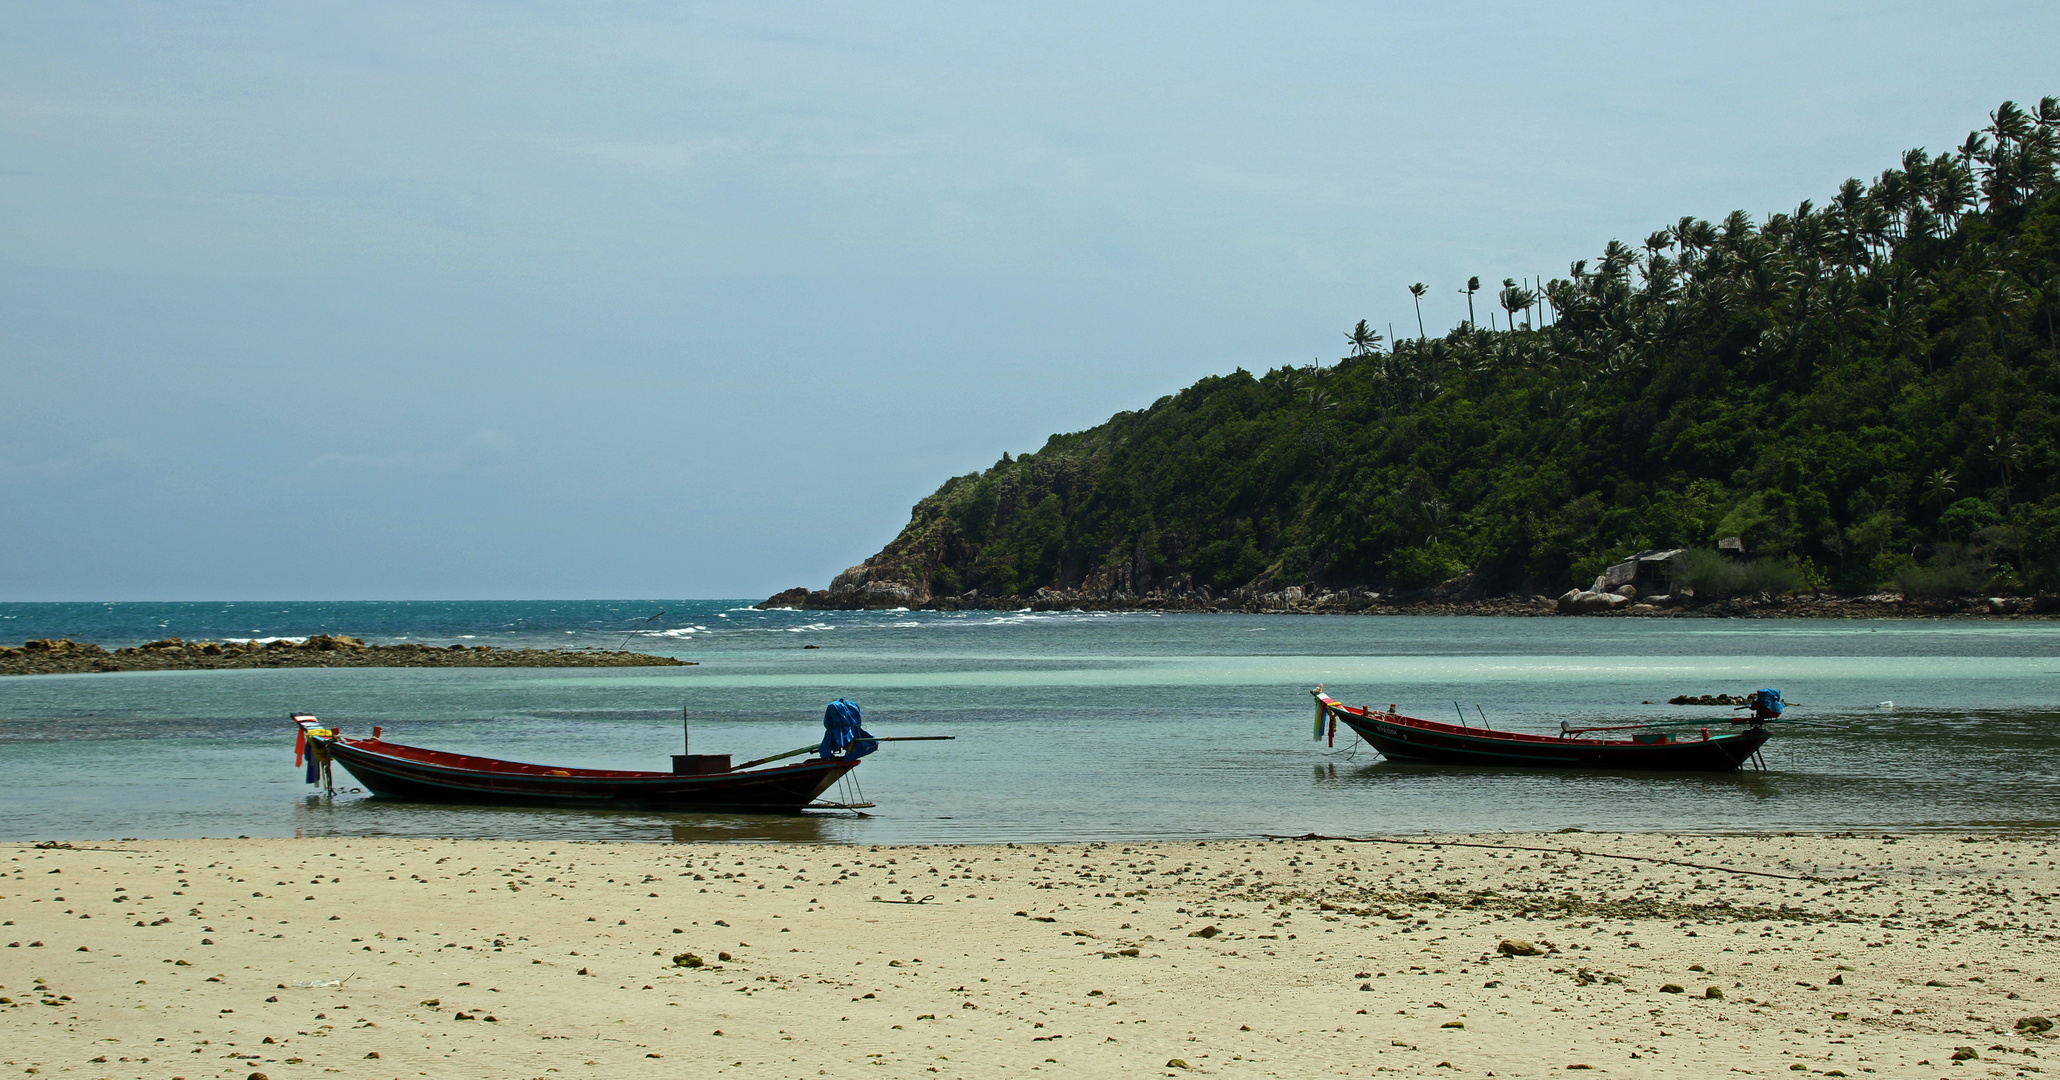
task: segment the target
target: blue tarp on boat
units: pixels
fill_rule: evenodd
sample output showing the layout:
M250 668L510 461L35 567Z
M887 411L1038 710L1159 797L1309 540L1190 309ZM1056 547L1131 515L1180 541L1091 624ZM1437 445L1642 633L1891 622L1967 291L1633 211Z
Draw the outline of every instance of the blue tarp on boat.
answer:
M819 749L821 758L830 758L842 751L847 758L859 758L877 750L880 744L862 728L860 708L857 703L841 698L829 703L826 709L824 723L826 733Z

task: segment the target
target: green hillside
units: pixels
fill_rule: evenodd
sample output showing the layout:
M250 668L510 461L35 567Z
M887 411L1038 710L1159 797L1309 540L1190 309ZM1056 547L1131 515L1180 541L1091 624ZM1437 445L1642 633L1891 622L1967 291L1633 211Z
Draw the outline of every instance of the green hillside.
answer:
M2006 102L1959 149L1935 156L1914 149L1872 181L1849 180L1823 202L1756 220L1740 210L1717 222L1683 218L1630 246L1616 241L1535 289L1511 281L1469 297L1492 328L1466 323L1441 337L1384 342L1361 322L1336 364L1217 376L979 473L953 478L916 506L906 531L866 566L870 579L908 583L915 597L1019 596L1048 585L1100 594L1305 584L1410 590L1460 579L1485 592L1558 592L1639 548L1702 547L1738 535L1748 554L1788 568L1771 580L1844 592L2060 589L2060 484L2056 484L2060 359L2055 333L2060 267L2060 102L2047 97L2033 113Z

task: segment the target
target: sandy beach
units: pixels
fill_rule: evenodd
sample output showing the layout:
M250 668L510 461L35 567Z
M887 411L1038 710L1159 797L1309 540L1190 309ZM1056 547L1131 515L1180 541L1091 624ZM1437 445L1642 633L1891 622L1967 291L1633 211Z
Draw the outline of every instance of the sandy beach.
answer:
M1538 1076L1584 1070L1629 1077L1796 1074L1901 1077L2038 1074L2051 1037L2036 1031L2060 1004L2046 977L2056 953L2056 842L2048 836L1682 836L1563 833L1369 843L1311 840L939 847L639 845L378 839L76 841L73 849L10 845L0 896L0 1060L13 1075L176 1078L660 1076L1319 1075Z

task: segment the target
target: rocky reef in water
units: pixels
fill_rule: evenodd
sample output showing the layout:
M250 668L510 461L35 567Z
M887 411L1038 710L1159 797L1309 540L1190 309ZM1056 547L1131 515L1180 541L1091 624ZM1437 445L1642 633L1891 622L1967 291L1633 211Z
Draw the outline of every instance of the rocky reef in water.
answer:
M604 650L504 649L489 645L370 644L347 635L317 635L301 640L277 639L267 642L191 641L174 638L109 650L97 644L60 639L32 639L20 647L0 647L0 675L65 674L134 671L325 667L601 667L688 666L696 662L642 653Z

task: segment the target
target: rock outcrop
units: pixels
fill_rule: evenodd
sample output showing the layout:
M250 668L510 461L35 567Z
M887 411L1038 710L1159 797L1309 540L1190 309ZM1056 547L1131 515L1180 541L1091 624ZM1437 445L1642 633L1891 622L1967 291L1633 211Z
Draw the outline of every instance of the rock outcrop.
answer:
M874 581L857 567L840 575L831 589L790 588L756 605L757 609L841 610L1242 612L1256 614L1304 614L1764 618L1985 618L2044 619L2060 617L2060 597L1990 598L1915 603L1895 595L1756 597L1703 602L1690 597L1662 595L1635 598L1616 592L1573 590L1556 599L1544 596L1484 596L1461 589L1429 589L1397 594L1357 588L1330 590L1305 586L1240 588L1218 593L1206 587L1157 589L1135 594L1117 590L1043 588L1028 596L984 596L975 591L953 596L934 596L909 581Z
M169 638L110 651L99 645L63 639L30 639L21 648L0 647L0 675L69 674L128 671L298 667L586 667L685 666L696 662L640 653L604 650L501 649L491 646L400 644L378 646L347 635L316 635L303 639L275 639L267 642L197 641Z
M1330 590L1304 586L1257 585L1223 591L1180 585L1134 593L1099 582L1073 589L1044 587L1027 596L983 596L977 589L951 596L936 596L917 583L874 577L878 570L863 564L843 572L827 590L788 589L755 606L760 609L845 610L883 609L980 610L1212 611L1266 613L1352 613L1384 608L1455 608L1463 606L1507 614L1550 614L1550 601L1543 597L1482 598L1461 587L1391 594L1360 588Z
M1570 590L1556 600L1556 610L1563 614L1587 614L1610 611L1629 606L1632 602L1631 598L1620 593L1589 590Z

